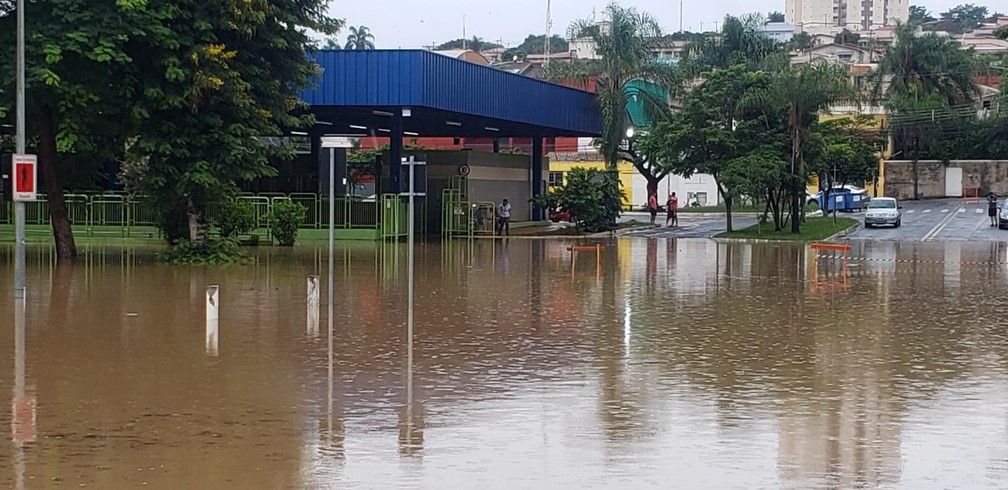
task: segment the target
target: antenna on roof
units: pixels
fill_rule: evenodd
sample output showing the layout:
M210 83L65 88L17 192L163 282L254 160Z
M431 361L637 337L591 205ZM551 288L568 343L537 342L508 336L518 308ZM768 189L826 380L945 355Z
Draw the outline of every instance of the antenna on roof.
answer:
M462 36L462 49L464 52L467 48L466 27L466 16L467 15L463 14Z
M552 22L551 15L551 0L547 0L546 17L546 26L544 55L544 65L548 65L550 60L551 45L550 47Z

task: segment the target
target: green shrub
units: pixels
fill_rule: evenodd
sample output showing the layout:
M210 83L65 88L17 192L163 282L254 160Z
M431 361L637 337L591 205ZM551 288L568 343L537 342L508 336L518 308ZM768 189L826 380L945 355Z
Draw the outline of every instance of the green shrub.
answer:
M297 237L298 227L306 220L307 209L303 206L288 200L284 200L278 202L273 205L269 213L268 218L272 235L279 245L284 246L294 246Z
M219 229L222 238L237 238L241 235L247 234L254 230L256 225L255 211L253 205L249 201L240 199L231 199L221 206L219 215L216 219L215 222Z
M187 240L180 241L168 251L158 255L158 259L162 262L180 265L208 265L225 264L245 261L249 257L242 253L235 239L221 239L219 240L208 240L201 242L195 242Z

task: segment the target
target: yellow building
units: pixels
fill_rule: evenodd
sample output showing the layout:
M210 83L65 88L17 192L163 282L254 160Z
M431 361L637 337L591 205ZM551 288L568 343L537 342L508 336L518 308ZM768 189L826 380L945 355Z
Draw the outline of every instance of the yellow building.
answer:
M565 184L567 174L574 168L578 167L590 169L604 170L606 166L601 155L595 152L555 152L549 154L549 172L548 185L551 187ZM628 208L634 203L633 188L633 179L637 171L629 161L620 161L617 167L621 187L624 192L623 206Z
M833 112L821 114L819 120L823 122L848 118L852 119L860 115L868 118L863 129L881 131L887 128L888 116L882 107L874 107L858 108L852 107L850 108L834 108ZM886 142L883 152L879 156L877 187L874 182L865 182L863 186L871 196L878 197L883 195L884 183L884 162L891 157L892 140ZM819 192L818 176L812 175L807 190L811 195Z

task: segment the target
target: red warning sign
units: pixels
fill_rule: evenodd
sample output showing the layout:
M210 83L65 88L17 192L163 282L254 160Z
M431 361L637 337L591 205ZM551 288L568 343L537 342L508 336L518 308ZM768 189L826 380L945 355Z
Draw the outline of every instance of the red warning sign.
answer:
M32 155L23 154L14 156L12 160L13 168L12 176L13 180L13 199L16 201L35 201L37 198L37 155Z

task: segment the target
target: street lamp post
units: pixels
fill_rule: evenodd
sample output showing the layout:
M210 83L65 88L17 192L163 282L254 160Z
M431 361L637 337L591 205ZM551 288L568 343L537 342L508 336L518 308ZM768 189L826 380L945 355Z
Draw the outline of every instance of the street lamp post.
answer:
M24 0L17 0L16 8L17 24L16 96L16 154L21 155L26 152L25 121L25 75ZM25 203L17 199L14 203L15 237L15 283L14 290L16 298L24 298L26 289L25 266ZM12 186L14 176L12 168Z

